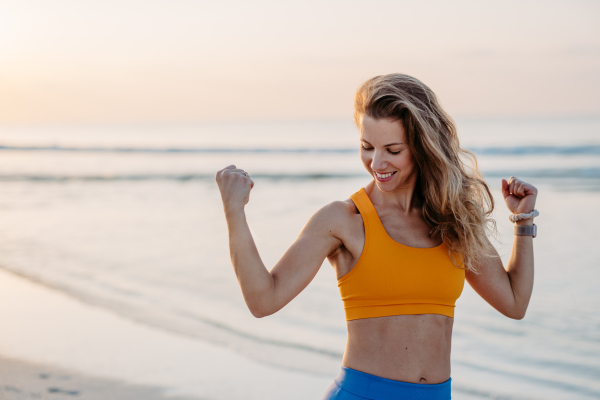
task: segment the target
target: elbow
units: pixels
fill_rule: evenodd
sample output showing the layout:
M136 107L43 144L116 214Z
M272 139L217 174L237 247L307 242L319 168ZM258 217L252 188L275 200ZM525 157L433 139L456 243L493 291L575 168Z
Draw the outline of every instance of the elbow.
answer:
M262 310L259 310L250 308L250 311L252 315L256 318L263 318L272 314L273 313L269 313Z
M495 307L497 311L506 317L516 320L522 320L525 316L527 310L527 306L523 307L524 306L510 305L505 305L501 307Z
M283 305L279 306L274 292L273 288L265 288L262 290L250 293L244 293L244 298L247 306L252 315L256 318L263 318L273 314L283 307Z
M525 316L526 312L524 311L520 313L518 313L510 317L511 318L517 320L522 320Z
M526 313L526 307L525 309L521 309L513 310L510 312L503 314L506 316L512 319L517 320L521 320L525 317Z
M250 311L252 315L256 318L263 318L273 314L278 310L271 309L263 306L252 305L248 304L249 311Z
M255 318L263 318L273 314L280 310L284 306L279 302L275 292L274 287L268 287L252 292L244 293L244 299L249 310Z

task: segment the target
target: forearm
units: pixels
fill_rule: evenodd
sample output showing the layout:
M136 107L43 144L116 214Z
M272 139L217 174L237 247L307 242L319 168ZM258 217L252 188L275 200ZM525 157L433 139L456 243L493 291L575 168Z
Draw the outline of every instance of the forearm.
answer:
M246 217L243 207L238 208L225 211L229 233L229 241L231 261L244 297L245 301L253 315L258 316L264 316L264 304L268 302L271 294L274 288L274 281L273 277L267 269L261 259L247 223Z
M515 235L511 256L507 267L507 271L511 284L514 296L514 312L516 318L523 318L529 303L533 288L534 276L534 267L533 236L519 236ZM517 225L533 225L533 219L517 221Z

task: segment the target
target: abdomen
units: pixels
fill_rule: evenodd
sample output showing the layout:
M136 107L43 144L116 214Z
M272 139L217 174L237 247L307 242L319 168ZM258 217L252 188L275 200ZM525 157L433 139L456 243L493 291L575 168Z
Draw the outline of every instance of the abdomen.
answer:
M346 367L386 378L405 382L435 384L445 382L450 376L450 358L453 318L442 315L431 314L421 315L401 315L376 318L358 319L347 322L348 336L346 350L343 363Z

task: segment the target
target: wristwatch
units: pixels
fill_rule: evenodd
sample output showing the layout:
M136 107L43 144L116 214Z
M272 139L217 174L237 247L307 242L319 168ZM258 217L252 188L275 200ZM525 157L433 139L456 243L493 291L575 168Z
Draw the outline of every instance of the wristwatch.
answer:
M514 234L520 236L532 236L534 239L537 235L537 227L534 223L533 225L528 225L514 226Z

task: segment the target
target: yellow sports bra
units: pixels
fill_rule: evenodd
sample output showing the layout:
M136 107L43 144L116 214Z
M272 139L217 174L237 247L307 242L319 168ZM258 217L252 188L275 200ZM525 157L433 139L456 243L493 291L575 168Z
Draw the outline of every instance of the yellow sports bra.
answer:
M373 205L363 187L357 192L350 196L363 218L365 233L365 243L361 256L351 271L338 280L338 285L345 310L347 320L409 314L438 314L454 317L455 303L464 288L465 271L452 263L447 246L443 244L432 248L414 248L396 242L386 232Z

